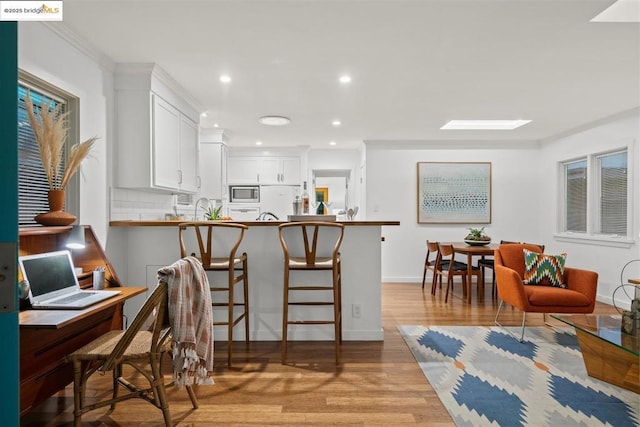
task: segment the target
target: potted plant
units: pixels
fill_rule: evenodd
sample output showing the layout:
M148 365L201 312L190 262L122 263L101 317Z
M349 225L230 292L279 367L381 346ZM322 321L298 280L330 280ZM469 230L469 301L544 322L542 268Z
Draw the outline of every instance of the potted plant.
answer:
M207 220L222 220L223 218L221 215L222 205L216 207L209 205L207 209L205 211L204 215Z
M71 147L70 154L64 170L60 171L60 166L63 155L63 151L68 135L68 112L60 113L60 104L52 109L51 102L46 104L42 101L38 113L34 112L33 103L29 93L27 93L26 104L29 121L33 130L38 145L41 161L46 174L49 186L48 197L50 211L36 216L35 221L45 225L67 225L73 223L77 217L69 213L63 211L64 207L65 189L73 175L77 172L81 163L88 154L97 138L93 137L81 143L76 144Z
M484 227L480 228L468 228L469 232L464 240L467 244L474 245L485 245L491 243L491 238L484 233Z

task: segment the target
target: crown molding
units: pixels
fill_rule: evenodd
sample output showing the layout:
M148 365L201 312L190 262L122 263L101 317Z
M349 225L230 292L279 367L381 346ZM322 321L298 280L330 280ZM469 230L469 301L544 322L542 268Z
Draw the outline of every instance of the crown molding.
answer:
M114 72L116 66L115 62L100 50L85 39L81 37L62 22L41 22L41 24L50 30L98 64L103 69L112 73Z
M640 115L640 107L634 107L634 108L611 115L567 130L549 137L541 139L542 144L546 144L551 143L560 139L585 131L613 122L622 119Z
M534 140L443 140L364 140L364 145L367 150L384 149L405 149L409 150L422 149L453 150L475 150L498 149L528 149L540 147L540 141Z

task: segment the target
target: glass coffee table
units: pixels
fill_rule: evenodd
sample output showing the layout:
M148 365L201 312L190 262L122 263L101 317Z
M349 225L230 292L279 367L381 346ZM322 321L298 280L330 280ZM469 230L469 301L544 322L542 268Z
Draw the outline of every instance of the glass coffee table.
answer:
M576 333L587 372L590 376L599 379L635 392L640 394L640 376L639 363L640 339L639 334L629 334L621 332L621 315L568 314L552 314L551 317L575 328Z

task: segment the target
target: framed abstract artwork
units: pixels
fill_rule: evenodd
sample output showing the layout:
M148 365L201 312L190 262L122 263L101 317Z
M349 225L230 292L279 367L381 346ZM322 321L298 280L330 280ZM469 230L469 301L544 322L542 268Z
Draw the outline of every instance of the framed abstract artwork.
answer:
M453 223L486 224L491 223L491 162L468 163L444 162L417 162L418 195L418 223Z

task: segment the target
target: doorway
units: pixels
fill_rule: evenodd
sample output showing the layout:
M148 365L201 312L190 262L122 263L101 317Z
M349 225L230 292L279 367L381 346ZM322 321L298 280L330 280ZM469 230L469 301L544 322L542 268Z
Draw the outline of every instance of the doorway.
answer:
M323 201L325 207L324 214L334 214L338 215L343 214L349 206L352 195L350 195L350 184L351 170L347 169L318 169L312 171L313 192L316 196L316 202Z

